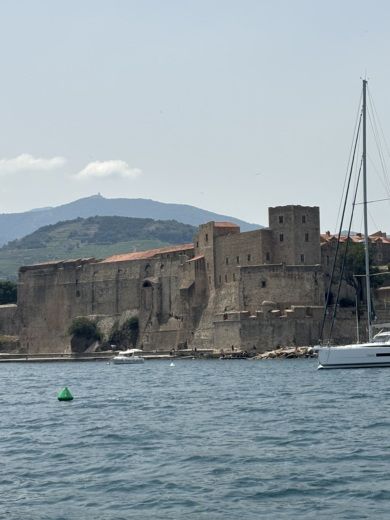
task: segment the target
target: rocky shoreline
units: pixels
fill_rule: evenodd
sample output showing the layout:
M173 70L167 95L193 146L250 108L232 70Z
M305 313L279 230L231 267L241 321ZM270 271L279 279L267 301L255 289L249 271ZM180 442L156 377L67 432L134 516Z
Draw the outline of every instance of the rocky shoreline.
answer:
M310 358L317 357L317 353L313 347L278 347L280 348L252 356L246 351L237 350L230 352L222 353L214 349L188 349L176 351L146 351L142 354L145 359L185 359L189 358L194 359L224 359L228 360L243 359L259 360L274 359ZM96 361L101 360L110 361L115 354L119 353L119 351L89 352L81 353L60 353L30 354L16 350L2 353L0 349L0 362L31 361Z
M283 359L308 358L317 357L317 353L313 347L281 347L274 350L265 352L261 354L256 355L253 359L259 360L270 359L276 359L274 358Z

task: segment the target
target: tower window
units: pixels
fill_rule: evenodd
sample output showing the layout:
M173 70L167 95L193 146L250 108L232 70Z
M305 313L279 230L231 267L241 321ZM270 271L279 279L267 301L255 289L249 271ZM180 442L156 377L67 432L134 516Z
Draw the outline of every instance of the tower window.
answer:
M309 242L309 233L305 233L305 242Z
M208 242L208 235L206 232L205 237L205 241Z
M306 215L302 215L302 223L306 223Z
M283 224L284 220L284 218L281 214L279 217L279 224Z
M266 282L267 281L263 280L261 282L261 287L264 288L266 287Z
M270 253L268 252L266 252L266 261L270 261Z
M236 258L237 265L238 264L240 263L240 259L238 255Z
M283 242L284 241L284 237L283 233L280 233L279 238L280 242Z
M227 256L225 260L227 266L229 264L229 260Z
M251 260L251 256L249 253L247 256L247 261L250 262Z
M305 258L304 254L302 254L300 255L301 263L304 263L305 259Z

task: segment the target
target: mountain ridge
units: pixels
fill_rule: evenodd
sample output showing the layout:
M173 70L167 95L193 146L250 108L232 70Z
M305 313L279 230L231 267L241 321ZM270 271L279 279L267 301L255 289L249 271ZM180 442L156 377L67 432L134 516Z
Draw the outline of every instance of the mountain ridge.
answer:
M231 216L216 213L186 204L166 203L155 201L151 199L106 198L101 195L97 194L57 206L33 209L25 212L0 214L0 246L10 241L21 238L44 226L67 220L73 220L78 217L85 218L96 216L119 216L137 218L150 218L156 220L173 220L194 226L213 220L226 220L238 224L243 232L261 228L261 225L246 222Z

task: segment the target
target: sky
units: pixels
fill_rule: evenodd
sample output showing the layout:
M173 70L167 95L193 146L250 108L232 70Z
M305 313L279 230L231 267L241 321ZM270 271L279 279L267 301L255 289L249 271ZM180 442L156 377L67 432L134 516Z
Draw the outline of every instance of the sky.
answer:
M390 51L390 3L386 0L326 0L66 0L0 0L1 109L0 114L0 212L7 213L57 205L100 192L104 197L148 198L164 202L184 203L267 226L267 207L290 204L320 206L322 231L337 229L337 217L361 92L361 77L367 77L385 140L390 143L389 61ZM380 168L373 145L368 162L369 200L390 197L379 179ZM388 200L370 205L370 230L390 231ZM382 156L390 160L387 146Z

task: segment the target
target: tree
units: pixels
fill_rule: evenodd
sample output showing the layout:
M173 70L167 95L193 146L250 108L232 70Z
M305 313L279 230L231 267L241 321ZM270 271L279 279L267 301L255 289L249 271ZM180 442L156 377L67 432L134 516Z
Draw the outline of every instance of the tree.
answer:
M102 335L96 323L88 318L86 317L78 317L73 320L69 328L69 334L78 338L82 338L86 340L95 341L101 341Z
M115 323L113 328L109 337L109 343L117 346L124 347L135 346L137 342L139 331L139 322L137 317L131 317L124 322L120 327L118 323Z
M0 305L16 303L17 301L17 284L11 281L0 281Z
M363 300L365 281L365 254L364 245L361 243L350 243L348 246L348 250L345 259L344 269L342 278L346 284L353 288L359 303ZM381 286L384 282L384 277L380 276L370 276L370 282L372 289ZM370 247L369 249L369 253L370 275L377 274L380 272L378 267L372 265L372 260L373 256ZM337 265L339 277L344 259L344 251L341 251L339 260Z
M95 343L102 341L102 334L97 324L87 317L79 317L74 319L73 320L68 331L71 336L71 351L79 354L84 352Z

